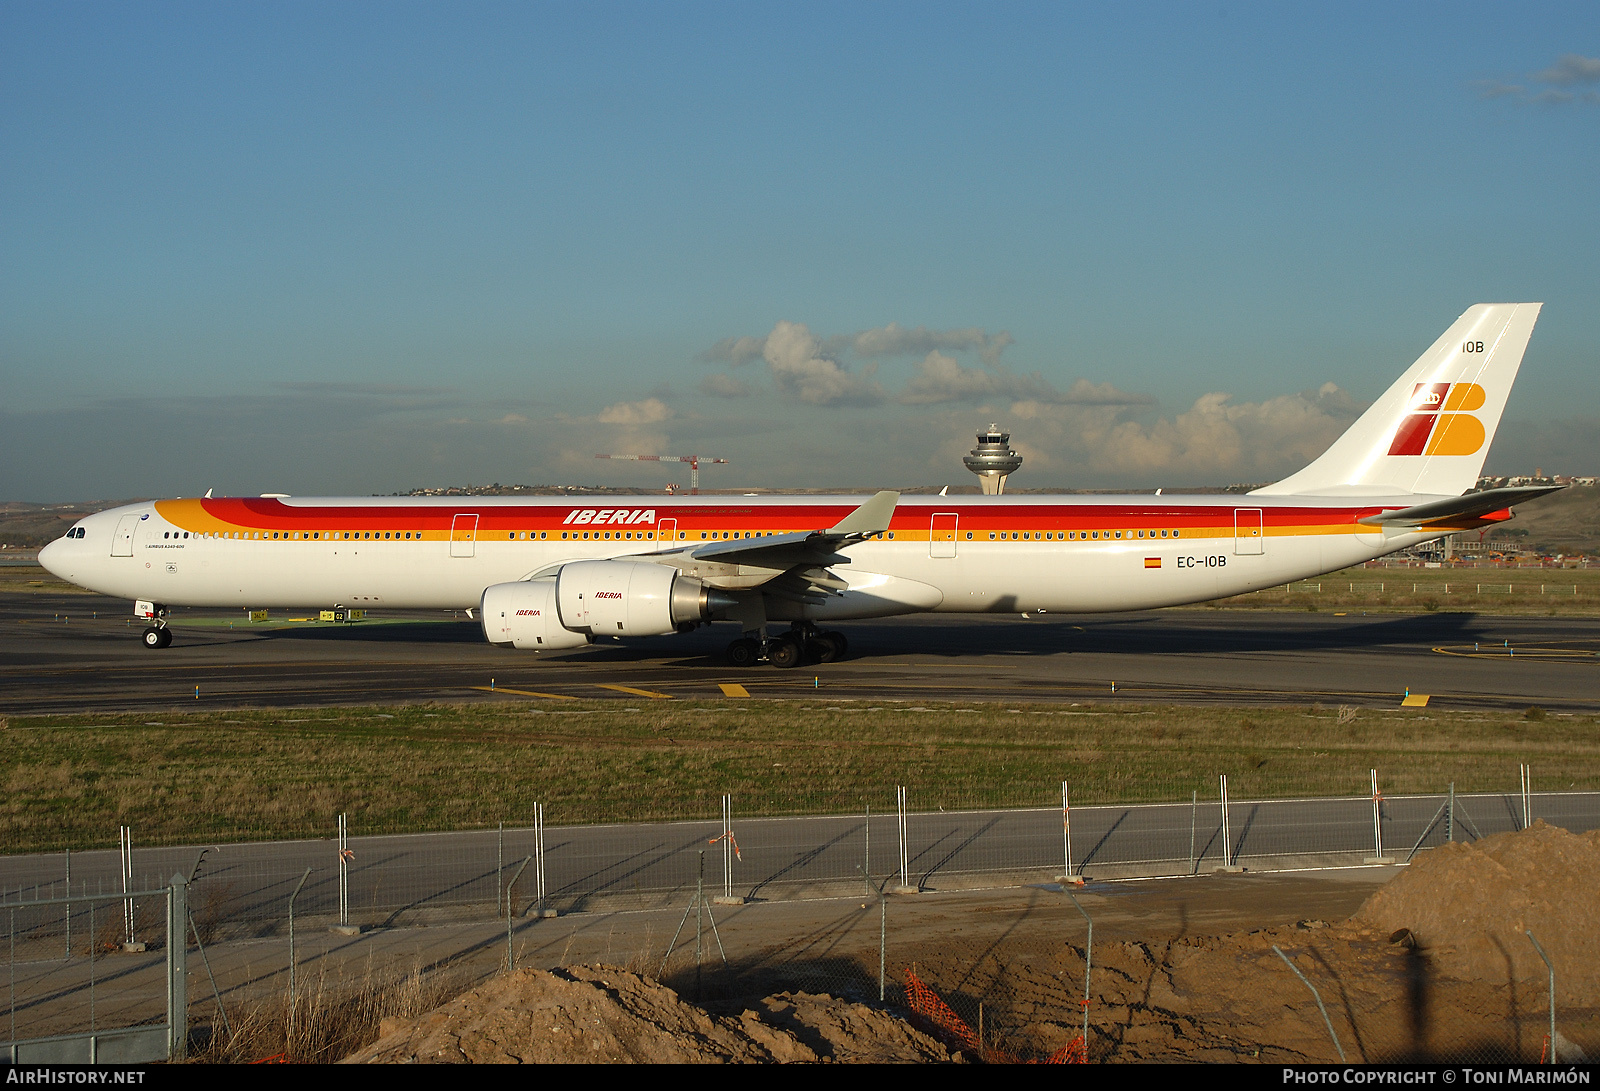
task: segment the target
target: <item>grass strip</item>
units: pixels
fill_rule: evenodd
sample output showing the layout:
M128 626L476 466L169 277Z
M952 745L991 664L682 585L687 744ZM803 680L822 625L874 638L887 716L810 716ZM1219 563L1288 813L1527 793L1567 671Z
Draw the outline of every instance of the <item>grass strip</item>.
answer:
M1319 708L1255 709L954 704L925 705L775 701L563 702L559 705L518 699L478 705L11 718L0 723L0 763L6 782L0 806L0 850L9 853L109 846L120 823L134 826L141 845L327 836L343 811L357 833L438 831L530 822L532 802L543 802L552 825L715 817L722 792L732 792L738 815L848 813L892 807L893 786L906 785L914 809L1052 806L1067 779L1077 803L1175 801L1215 795L1217 773L1228 773L1234 799L1364 794L1369 770L1377 767L1386 794L1441 792L1452 780L1459 791L1515 791L1518 763L1532 764L1538 790L1600 789L1600 736L1593 716Z

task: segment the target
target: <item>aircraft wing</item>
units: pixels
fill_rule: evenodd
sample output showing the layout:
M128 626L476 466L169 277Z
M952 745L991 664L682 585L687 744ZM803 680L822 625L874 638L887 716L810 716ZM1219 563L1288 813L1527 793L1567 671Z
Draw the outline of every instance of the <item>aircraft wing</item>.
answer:
M1360 518L1357 522L1368 525L1389 525L1393 524L1419 526L1436 523L1451 523L1479 519L1507 509L1512 505L1560 490L1566 486L1531 486L1494 489L1429 502L1400 509L1383 512Z
M886 533L900 493L882 490L830 528L755 538L712 541L668 550L636 555L638 559L671 565L714 586L733 588L761 587L769 593L814 602L845 587L845 581L827 570L830 565L849 563L849 558L837 552L841 547Z

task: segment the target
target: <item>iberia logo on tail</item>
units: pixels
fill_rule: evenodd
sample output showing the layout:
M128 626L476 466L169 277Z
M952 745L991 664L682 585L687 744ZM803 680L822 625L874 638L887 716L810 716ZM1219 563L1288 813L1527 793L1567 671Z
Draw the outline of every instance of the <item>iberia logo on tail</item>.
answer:
M1482 448L1486 438L1484 425L1471 411L1481 408L1486 400L1483 388L1473 383L1416 384L1408 408L1408 414L1402 420L1389 450L1389 455L1472 455Z

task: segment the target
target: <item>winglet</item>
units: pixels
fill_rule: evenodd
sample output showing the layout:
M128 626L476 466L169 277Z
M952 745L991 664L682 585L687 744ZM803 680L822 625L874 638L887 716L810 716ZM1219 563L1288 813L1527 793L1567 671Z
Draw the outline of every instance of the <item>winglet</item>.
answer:
M897 491L880 491L825 532L829 536L856 538L864 538L886 533L900 495Z

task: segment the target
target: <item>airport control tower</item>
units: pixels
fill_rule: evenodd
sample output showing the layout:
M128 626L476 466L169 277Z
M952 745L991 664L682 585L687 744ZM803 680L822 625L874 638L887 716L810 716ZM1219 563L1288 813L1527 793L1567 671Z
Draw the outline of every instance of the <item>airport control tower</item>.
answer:
M1023 461L1022 456L1009 446L1010 433L1000 431L997 424L991 423L987 431L977 432L977 445L963 461L967 468L980 477L983 493L987 495L1003 495L1006 478L1018 469Z

